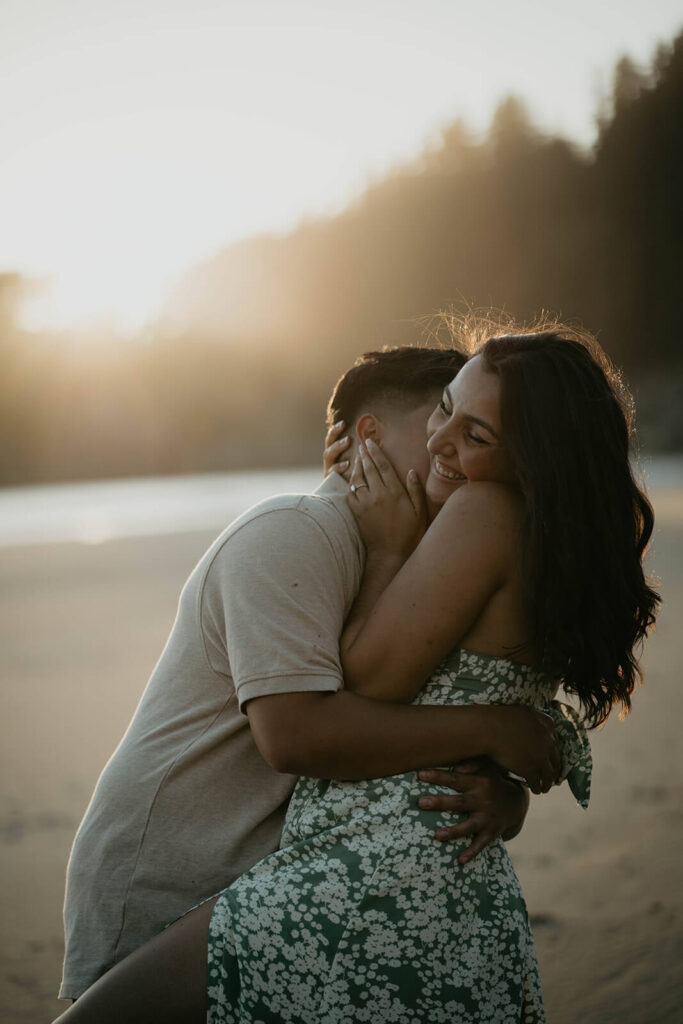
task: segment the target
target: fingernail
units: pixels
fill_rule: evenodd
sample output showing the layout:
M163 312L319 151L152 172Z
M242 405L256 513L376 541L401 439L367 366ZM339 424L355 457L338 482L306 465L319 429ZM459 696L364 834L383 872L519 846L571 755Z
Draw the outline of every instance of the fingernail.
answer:
M349 439L347 435L343 436L338 442L339 446L340 445L348 443Z
M418 773L418 778L424 781L431 781L435 777L435 773L431 770L420 770Z
M373 449L376 447L375 442L371 439L373 438L369 438L366 440L366 444L368 448Z
M418 802L420 807L427 809L435 806L436 800L432 797L421 797Z
M447 829L438 829L435 834L438 839L447 839L449 834Z
M415 470L411 468L408 473L408 476L411 481L415 481L417 478L417 474Z
M365 446L363 442L360 442L358 448L359 453L361 454L365 454L366 448L365 450Z
M340 462L337 464L338 471L344 471L349 465L349 460L345 460Z
M341 419L334 424L334 429L341 429L345 424L345 420Z

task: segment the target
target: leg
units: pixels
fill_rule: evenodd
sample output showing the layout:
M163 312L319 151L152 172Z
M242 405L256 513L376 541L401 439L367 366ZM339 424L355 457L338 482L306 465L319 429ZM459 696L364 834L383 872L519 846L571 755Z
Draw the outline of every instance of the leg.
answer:
M207 948L208 926L215 901L215 897L189 913L116 965L85 992L54 1024L148 1024L206 1024Z

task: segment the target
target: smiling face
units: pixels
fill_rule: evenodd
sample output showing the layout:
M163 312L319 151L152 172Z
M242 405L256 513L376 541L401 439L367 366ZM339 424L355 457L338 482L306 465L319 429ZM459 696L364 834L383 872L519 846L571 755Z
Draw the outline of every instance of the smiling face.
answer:
M504 444L501 425L500 379L498 375L485 367L481 356L476 356L468 362L444 391L439 404L430 417L427 428L430 468L426 483L427 498L435 504L443 504L456 489L469 481L495 481L514 484L515 478L510 459Z

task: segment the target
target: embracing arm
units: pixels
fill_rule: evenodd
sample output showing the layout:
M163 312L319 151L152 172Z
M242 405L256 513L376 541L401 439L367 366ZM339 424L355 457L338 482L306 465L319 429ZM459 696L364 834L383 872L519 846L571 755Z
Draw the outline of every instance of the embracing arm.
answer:
M531 782L547 777L546 761L554 749L554 734L544 717L524 708L409 708L372 700L342 690L338 636L359 580L336 546L340 523L328 502L320 508L317 499L304 499L294 508L270 508L246 521L217 552L202 593L201 622L208 662L219 677L233 680L241 706L246 711L257 743L266 761L277 771L328 778L369 778L485 754Z
M535 710L517 705L507 707L474 705L463 707L410 706L380 702L342 690L335 693L292 693L267 696L249 701L246 708L253 735L263 757L276 771L321 778L354 779L380 777L439 764L447 764L474 756L487 755L502 767L526 778L533 792L547 791L556 771L558 756L554 729L549 719Z
M356 692L387 701L411 701L431 671L460 643L496 592L505 585L517 554L519 507L515 497L502 484L480 483L463 486L451 496L408 559L385 525L389 520L385 512L368 547L368 559L364 581L341 640L342 664L347 685ZM370 458L364 457L365 474L371 486L361 491L353 508L363 530L366 526L362 516L376 514L378 500L383 500L383 482ZM388 495L385 501L395 509L395 517L410 515L410 498L400 485L394 486L391 467L375 447L372 455L397 493ZM371 500L374 506L365 510L363 503Z

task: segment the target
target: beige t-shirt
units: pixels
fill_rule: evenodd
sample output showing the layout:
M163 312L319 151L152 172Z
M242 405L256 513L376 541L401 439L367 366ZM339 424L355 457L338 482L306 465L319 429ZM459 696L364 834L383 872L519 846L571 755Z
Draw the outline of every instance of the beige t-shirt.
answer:
M313 495L279 495L250 509L222 533L201 560L184 586L172 632L124 737L104 769L77 834L69 862L65 906L66 953L61 998L76 998L107 969L194 905L222 889L278 846L283 819L296 778L272 771L256 749L243 708L248 699L267 694L307 691L335 691L343 685L337 640L360 583L364 555L361 540L345 501L346 484L333 473Z

